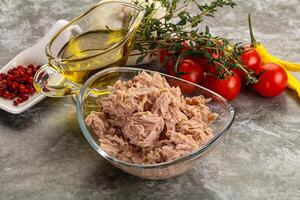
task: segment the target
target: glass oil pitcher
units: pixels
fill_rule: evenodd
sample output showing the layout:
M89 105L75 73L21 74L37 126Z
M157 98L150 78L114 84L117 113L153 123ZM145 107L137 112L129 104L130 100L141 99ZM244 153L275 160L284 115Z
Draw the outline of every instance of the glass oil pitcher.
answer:
M104 68L115 65L122 65L126 63L135 37L135 33L143 17L144 13L142 8L129 3L113 1L114 2L106 2L97 4L86 12L73 20L59 31L51 40L46 47L46 54L48 58L48 63L39 69L34 78L34 86L38 92L48 96L57 97L78 94L81 85L94 73Z

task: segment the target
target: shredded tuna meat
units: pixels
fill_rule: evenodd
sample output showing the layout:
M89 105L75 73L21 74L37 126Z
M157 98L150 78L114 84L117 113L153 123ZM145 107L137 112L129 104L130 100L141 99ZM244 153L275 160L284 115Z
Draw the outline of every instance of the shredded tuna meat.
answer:
M101 112L93 112L88 115L85 121L99 139L100 143L102 149L112 156L127 162L136 163L152 164L170 161L180 157L198 149L202 145L208 142L213 136L212 131L209 125L217 118L217 114L211 112L205 104L210 101L202 96L188 97L184 97L181 92L179 87L171 87L164 77L157 73L150 74L142 72L131 80L127 81L118 81L112 86L107 87L110 93L106 96L101 98L98 102Z

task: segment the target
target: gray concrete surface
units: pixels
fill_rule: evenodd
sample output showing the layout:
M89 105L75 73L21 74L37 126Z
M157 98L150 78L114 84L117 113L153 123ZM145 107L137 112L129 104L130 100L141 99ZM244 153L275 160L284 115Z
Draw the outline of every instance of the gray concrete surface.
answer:
M71 98L52 99L48 98L24 113L19 115L12 115L0 110L0 200L19 199L139 199L234 199L238 200L259 199L300 199L300 109L299 100L292 91L287 90L280 96L270 99L260 97L250 91L244 91L233 104L237 111L237 115L234 124L224 142L208 157L191 171L173 179L162 181L152 181L144 180L128 175L113 167L96 153L89 145L81 133L75 117L75 107ZM287 1L283 0L237 0L238 7L232 10L227 8L220 11L215 18L205 21L210 25L213 32L232 38L238 41L249 42L246 18L248 11L253 13L256 38L264 42L273 53L287 59L300 62L300 2L296 0ZM93 0L72 0L60 1L42 0L38 1L30 0L22 1L0 0L0 66L3 66L20 51L33 45L54 22L59 19L71 19L83 11L97 1Z

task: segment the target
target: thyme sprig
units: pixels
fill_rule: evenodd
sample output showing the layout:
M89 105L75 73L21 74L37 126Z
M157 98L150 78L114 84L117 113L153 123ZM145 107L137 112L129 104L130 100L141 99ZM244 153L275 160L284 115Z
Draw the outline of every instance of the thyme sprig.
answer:
M169 51L173 52L173 55L182 58L182 56L198 56L204 58L216 68L218 77L223 79L232 74L231 69L238 69L244 71L247 75L248 83L255 83L257 80L253 73L244 68L241 63L240 56L244 49L241 43L232 43L232 41L219 36L215 36L210 33L209 27L206 26L204 31L199 31L199 26L203 21L205 17L214 17L215 12L220 8L227 6L233 8L236 4L231 0L213 0L209 3L201 3L196 0L145 0L142 4L140 0L134 0L133 3L143 6L145 10L145 15L139 28L136 35L136 40L133 49L139 51L137 63L141 63L148 54L153 55L157 54L157 49L166 49ZM182 53L182 51L185 47L183 43L188 41L189 49ZM197 12L190 13L188 10L192 6L197 8ZM158 18L154 16L161 14L162 12L164 14Z

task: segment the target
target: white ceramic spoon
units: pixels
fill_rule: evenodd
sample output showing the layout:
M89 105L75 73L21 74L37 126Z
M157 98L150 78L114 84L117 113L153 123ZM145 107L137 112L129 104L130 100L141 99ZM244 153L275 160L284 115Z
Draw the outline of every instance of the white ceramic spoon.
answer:
M0 73L6 72L10 69L16 67L20 65L26 66L32 64L36 66L46 64L48 60L45 54L45 48L47 44L55 33L70 22L63 20L59 20L49 29L44 37L37 43L33 46L21 52L16 56L7 64L0 70ZM18 106L14 106L12 100L7 100L0 97L0 108L6 111L14 114L18 114L30 108L46 97L42 95L37 93L32 94L28 100L23 103L19 104ZM61 38L63 45L67 40L67 34L65 38Z

